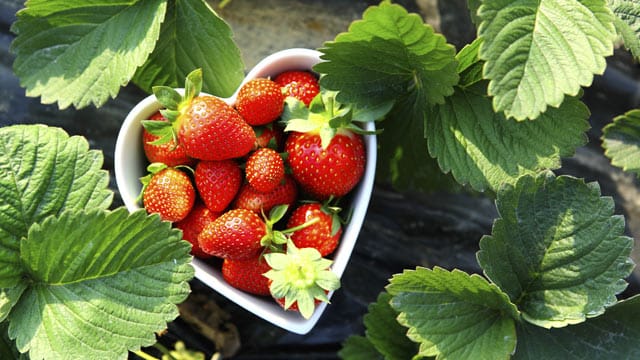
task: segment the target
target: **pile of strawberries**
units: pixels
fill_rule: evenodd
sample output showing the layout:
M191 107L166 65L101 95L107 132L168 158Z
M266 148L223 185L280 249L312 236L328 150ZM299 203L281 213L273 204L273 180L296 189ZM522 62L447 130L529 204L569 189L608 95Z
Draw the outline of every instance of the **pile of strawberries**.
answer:
M229 105L217 97L200 94L202 79L201 70L196 70L186 77L184 95L168 87L155 87L154 93L163 108L143 123L143 148L149 163L149 174L143 178L142 203L147 212L156 213L182 230L184 239L192 243L192 254L198 258L222 258L221 274L229 284L248 293L273 297L286 309L297 309L307 318L317 301L327 301L325 294L339 286L338 278L332 279L329 268L331 262L323 258L332 254L339 242L343 225L336 202L349 193L360 181L365 169L365 150L362 135L354 131L352 126L334 126L331 115L336 105L320 88L316 75L308 71L286 71L272 78L259 78L248 81L239 89L235 105Z

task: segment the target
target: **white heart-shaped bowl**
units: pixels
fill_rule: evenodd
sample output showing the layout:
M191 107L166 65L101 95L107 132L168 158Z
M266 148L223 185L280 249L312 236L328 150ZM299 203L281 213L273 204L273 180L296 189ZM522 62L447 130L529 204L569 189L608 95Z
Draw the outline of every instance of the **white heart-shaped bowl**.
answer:
M148 118L161 107L153 94L145 98L132 109L123 122L117 138L114 157L114 168L117 186L124 204L131 213L142 208L136 200L142 188L139 178L146 175L147 162L142 146L142 130L141 121ZM318 305L310 319L305 319L297 312L283 310L273 299L252 295L234 288L227 284L223 278L219 269L200 259L194 258L195 277L216 291L247 310L279 327L298 334L306 334L314 327L327 306L324 302ZM362 179L350 195L351 202L348 208L344 209L344 213L351 213L350 222L345 225L340 243L333 255L332 270L338 277L342 276L348 262L362 226L368 206L373 186L376 162L376 135L365 135L366 161L365 172ZM261 61L248 73L243 82L260 77L274 77L278 74L287 70L311 70L314 65L321 61L319 52L311 49L293 48L274 53ZM366 130L375 131L374 123L369 122L364 125ZM233 106L237 92L232 97L222 99ZM333 293L328 293L329 299Z

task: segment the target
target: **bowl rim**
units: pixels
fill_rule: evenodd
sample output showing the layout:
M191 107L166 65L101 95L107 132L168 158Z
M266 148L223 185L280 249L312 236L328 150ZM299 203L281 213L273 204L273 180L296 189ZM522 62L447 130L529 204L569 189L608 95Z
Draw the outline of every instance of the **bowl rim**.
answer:
M141 187L138 176L134 179L139 185L133 186L133 180L130 174L138 170L144 172L144 157L139 140L143 133L139 122L161 108L154 95L149 95L133 107L123 122L117 137L114 154L114 168L117 187L125 207L131 212L144 210L136 201ZM246 310L267 321L288 331L302 335L312 330L324 312L328 304L323 302L318 305L309 319L305 319L296 312L283 310L273 299L253 295L232 287L224 281L220 272L205 261L194 257L192 263L195 270L195 277L206 285ZM363 224L373 189L374 177L375 177L377 140L375 135L364 135L366 154L365 172L359 183L352 191L353 197L351 201L352 212L349 223L344 227L340 243L333 256L333 263L331 269L338 277L342 278ZM249 71L241 84L245 83L251 79L263 76L271 76L288 69L311 69L313 65L321 61L320 57L321 53L316 50L301 48L292 48L276 52L266 57ZM368 122L363 124L365 130L373 132L375 128L374 122ZM238 90L231 97L221 99L231 105L235 102ZM329 300L335 291L328 293Z

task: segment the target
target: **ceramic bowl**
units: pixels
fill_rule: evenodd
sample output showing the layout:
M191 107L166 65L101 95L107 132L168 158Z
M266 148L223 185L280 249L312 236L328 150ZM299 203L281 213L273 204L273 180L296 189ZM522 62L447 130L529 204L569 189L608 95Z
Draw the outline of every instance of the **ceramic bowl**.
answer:
M148 163L144 155L141 142L142 131L141 120L146 119L161 107L152 94L136 105L125 118L118 135L115 148L114 166L117 186L124 204L131 212L141 209L141 205L136 200L141 190L140 177L144 176ZM245 309L273 324L297 334L307 334L315 325L329 304L323 303L317 306L311 318L305 319L297 312L283 310L273 299L255 296L231 287L224 280L219 269L204 260L194 258L195 277L205 284ZM372 190L376 163L376 135L365 135L365 144L367 156L365 172L363 178L351 194L350 209L345 209L345 213L352 212L349 223L345 225L340 243L333 255L332 270L338 277L342 276L348 262L362 226L368 206ZM261 61L248 73L243 82L260 77L273 77L286 70L309 70L320 61L320 53L314 50L294 48L285 50L272 54ZM231 105L235 103L236 94L222 100ZM364 127L368 130L374 130L374 123L367 123Z

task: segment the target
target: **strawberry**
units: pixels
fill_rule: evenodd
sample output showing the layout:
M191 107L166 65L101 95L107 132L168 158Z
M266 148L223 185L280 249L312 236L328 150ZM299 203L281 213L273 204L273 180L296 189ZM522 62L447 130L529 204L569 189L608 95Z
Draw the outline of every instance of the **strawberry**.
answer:
M284 137L283 129L274 123L273 123L262 126L257 126L253 128L256 134L256 142L254 148L255 149L268 147L280 151L282 147L283 143Z
M211 210L217 212L221 212L225 210L235 197L242 183L242 172L236 161L230 159L219 161L200 161L197 165L195 171L195 181L196 187L205 205Z
M263 275L269 279L269 287L272 297L287 310L297 309L303 317L307 319L311 317L318 301L330 302L326 294L340 287L340 280L330 269L332 261L321 257L318 251L313 248L297 248L292 241L288 240L286 246L286 253L267 253L264 257L271 269Z
M141 179L143 186L142 195L143 205L148 213L158 213L163 220L175 222L183 219L188 215L192 208L195 201L196 193L193 185L189 176L182 171L174 167L169 167L164 164L158 163L153 163L148 166L149 174Z
M226 259L239 260L244 260L257 257L263 248L261 244L261 240L267 233L266 224L260 216L252 211L244 209L233 209L224 213L214 221L206 226L198 237L198 241L201 248L205 253Z
M325 206L320 203L314 202L312 203L305 203L296 208L292 213L287 223L287 227L291 228L314 221L314 223L292 233L290 238L296 246L300 248L312 247L318 250L323 257L333 253L339 242L342 232L341 223L336 208Z
M249 81L239 88L235 107L247 123L254 126L267 124L272 122L278 118L283 110L285 97L280 86L272 80L265 78L257 78Z
M249 157L246 162L245 170L247 182L256 190L262 192L269 192L275 189L283 180L285 173L284 161L278 152L270 148L260 148L253 152Z
M258 191L254 189L247 183L242 185L235 199L232 204L232 208L242 208L251 210L257 213L269 213L274 206L279 205L291 205L296 201L298 193L297 185L290 175L284 175L284 181L273 190L267 193Z
M184 147L180 144L176 144L176 140L172 139L168 142L159 144L153 143L161 137L152 134L143 127L142 139L144 152L147 158L150 163L159 162L171 167L181 165L186 165L190 166L194 164L195 160L187 155ZM160 112L156 112L148 119L154 121L167 121Z
M198 68L188 75L185 84L185 93L183 97L173 89L165 86L155 86L153 91L157 99L166 109L161 112L170 122L164 127L154 126L150 121L143 121L143 126L155 135L162 137L159 141L168 142L172 139L178 139L178 144L182 145L189 156L201 160L223 160L242 157L249 153L252 149L256 140L255 134L251 126L247 124L236 110L217 97L205 95L199 95L202 85L202 71Z
M189 241L192 246L191 254L199 258L208 258L212 256L205 253L200 247L197 238L198 236L205 226L212 222L218 217L220 216L220 213L212 211L205 206L202 202L197 202L189 214L182 220L174 223L174 227L181 229L183 233L183 239Z
M365 150L362 136L344 128L338 131L325 149L322 144L322 139L318 132L295 132L290 133L285 143L285 151L288 155L288 162L293 176L302 189L317 199L322 200L327 199L332 196L337 198L346 195L357 185L364 173L365 165Z
M287 71L278 75L274 80L277 83L282 87L286 96L291 96L303 102L308 107L313 99L320 91L318 80L314 74L308 71Z
M238 260L224 259L221 270L223 278L227 283L236 288L249 293L257 295L266 296L270 296L269 284L269 280L262 275L271 269L265 259L261 255L245 260Z

